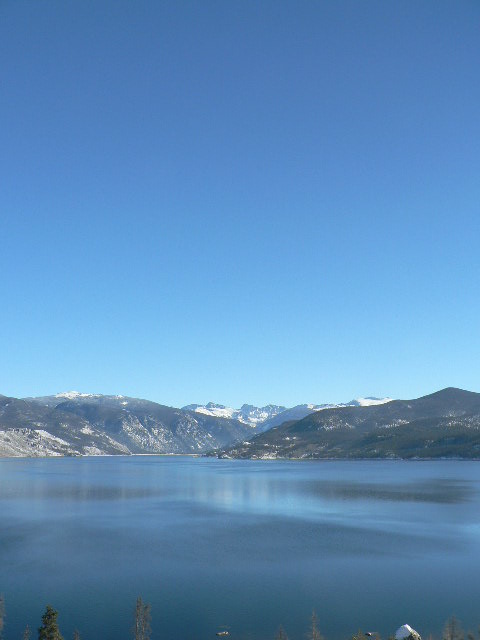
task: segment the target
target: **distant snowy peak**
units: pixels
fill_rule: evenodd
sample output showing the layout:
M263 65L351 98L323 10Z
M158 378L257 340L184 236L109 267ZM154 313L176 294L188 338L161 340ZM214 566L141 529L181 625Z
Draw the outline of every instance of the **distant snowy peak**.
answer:
M101 394L93 394L83 393L76 391L65 391L67 392L62 392L55 394L55 398L72 400L82 398L96 398L101 397Z
M243 423L254 427L258 424L262 423L280 413L284 411L286 407L274 405L268 405L264 407L257 407L252 405L244 404L240 409L236 409L212 402L210 402L205 405L193 404L182 407L182 409L196 412L211 416L231 419L235 419Z
M393 399L391 398L364 397L360 397L349 401L351 402L344 403L313 405L314 404L304 405L299 406L304 406L313 411L317 411L327 409L348 407L351 406L362 406L362 407L385 404Z
M366 398L356 398L347 402L340 402L335 404L331 403L323 404L301 404L294 408L301 408L307 410L312 413L316 411L321 411L325 409L339 409L345 407L371 407L377 404L384 404L388 402L391 402L392 398L376 398L369 396Z
M205 405L198 405L194 404L183 407L183 409L192 411L206 415L217 417L226 418L230 419L234 418L236 413L237 413L235 409L226 407L216 403L210 402Z
M388 397L384 398L371 397L367 397L363 398L361 397L356 399L355 399L348 403L351 406L371 406L384 404L389 402L394 399Z
M246 423L256 425L263 422L272 417L284 411L287 407L269 404L261 408L245 404L240 408L240 415L239 420Z
M305 405L298 405L307 408L314 412L327 409L349 407L362 407L378 405L384 404L393 400L390 398L364 397L360 397L345 403L330 403L318 405L311 404Z
M364 397L360 397L345 403L304 404L293 407L292 410L305 411L305 415L322 410L347 407L352 406L370 406L384 404L391 401L391 398Z
M71 403L106 404L113 404L123 406L128 405L128 398L122 395L114 395L110 396L102 394L97 394L85 393L77 391L66 391L64 392L60 392L54 395L36 397L24 398L24 400L31 401L47 406L54 407L68 402Z
M346 403L304 404L289 408L277 405L269 405L261 407L245 404L238 410L218 403L210 402L204 405L196 404L187 405L181 408L210 416L237 420L243 423L262 430L276 426L288 420L298 420L310 414L321 410L354 406L369 406L382 404L389 402L392 398L361 397Z

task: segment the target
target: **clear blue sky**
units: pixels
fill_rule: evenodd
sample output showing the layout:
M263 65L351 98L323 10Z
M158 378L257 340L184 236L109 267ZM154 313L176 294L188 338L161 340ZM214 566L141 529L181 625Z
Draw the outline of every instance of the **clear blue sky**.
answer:
M215 400L229 405L342 401L361 394L412 398L450 385L480 391L480 3L476 0L407 2L387 1L247 1L3 0L0 4L0 153L1 393L18 396L46 394L68 389L139 396L174 405Z

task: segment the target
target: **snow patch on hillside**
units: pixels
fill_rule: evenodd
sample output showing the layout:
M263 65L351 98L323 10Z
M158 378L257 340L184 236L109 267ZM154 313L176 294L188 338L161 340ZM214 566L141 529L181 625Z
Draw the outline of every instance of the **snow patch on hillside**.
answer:
M65 399L72 400L80 398L97 398L101 397L101 394L93 394L83 393L76 391L65 391L67 392L62 392L55 394L55 397Z
M236 409L212 402L207 403L209 404L203 405L195 404L184 406L183 409L210 416L228 419L234 419L253 427L271 418L285 410L285 406L269 405L262 407L257 407L252 405L244 404L240 409Z
M42 429L35 429L35 431L39 436L48 440L50 440L62 445L69 446L69 443L61 438L57 437Z
M352 401L351 404L354 406L371 406L384 404L392 401L393 399L388 397L384 398L368 397L363 398L361 397Z

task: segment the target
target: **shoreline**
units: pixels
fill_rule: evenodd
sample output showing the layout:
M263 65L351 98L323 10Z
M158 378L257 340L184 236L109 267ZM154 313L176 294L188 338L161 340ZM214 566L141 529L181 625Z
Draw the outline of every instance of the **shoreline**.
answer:
M201 458L206 459L232 461L244 461L269 463L274 462L304 462L309 463L332 462L412 462L480 462L480 457L471 458L457 457L405 458L343 458L339 457L309 458L280 457L276 458L244 458L222 457L211 456L200 453L139 453L123 454L102 454L94 455L90 454L66 455L24 456L6 456L0 455L0 460L9 460L62 459L84 459L121 458L148 457L165 457L169 458L178 457Z

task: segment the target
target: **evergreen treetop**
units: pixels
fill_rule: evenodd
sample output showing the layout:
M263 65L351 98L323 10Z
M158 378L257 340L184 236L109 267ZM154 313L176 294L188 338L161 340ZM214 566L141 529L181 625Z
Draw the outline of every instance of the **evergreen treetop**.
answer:
M38 631L38 640L64 640L60 632L57 621L58 612L49 605L47 605L44 615L42 617L42 624Z

